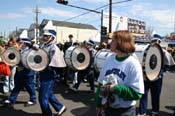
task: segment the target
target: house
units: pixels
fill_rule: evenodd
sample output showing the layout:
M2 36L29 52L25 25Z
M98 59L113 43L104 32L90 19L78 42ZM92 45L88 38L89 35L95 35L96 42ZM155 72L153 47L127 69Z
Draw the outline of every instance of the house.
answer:
M39 35L39 29L36 28L36 23L32 23L29 28L28 30L28 34L29 38L30 38L34 41L36 41L36 39ZM38 26L39 26L39 25L38 24ZM38 31L37 32L37 30L38 30Z
M68 35L73 35L73 42L82 42L86 40L86 41L93 37L94 37L99 33L97 29L94 26L86 24L76 23L61 21L52 20L53 24L56 28L57 35L56 38L56 43L63 43L67 41L69 41ZM42 36L43 30L45 26L48 22L49 20L47 19L43 19L43 20L40 25L39 27L40 31L40 36Z

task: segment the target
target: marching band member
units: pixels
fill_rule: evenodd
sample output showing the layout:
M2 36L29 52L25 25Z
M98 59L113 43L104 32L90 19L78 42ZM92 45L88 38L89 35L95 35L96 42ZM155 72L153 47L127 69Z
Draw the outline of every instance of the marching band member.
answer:
M69 89L69 85L67 81L68 81L68 79L74 75L74 71L69 67L67 67L69 66L65 67L65 74L64 79L64 83ZM69 40L70 41L67 41L64 43L63 52L66 53L66 50L73 45L73 35L71 34L68 36Z
M57 77L56 82L61 82L59 81L64 79L64 82L67 82L65 80L65 76L66 62L65 65L61 67L58 67L56 71L57 75L58 73L58 79ZM63 45L64 44L58 43L57 46L60 50L61 55L60 53L61 56L62 54L62 58L64 58ZM61 61L65 62L64 59Z
M55 45L52 41L56 38L56 31L51 27L53 26L52 22L47 22L50 23L50 26L46 27L48 28L44 30L43 39L43 45L40 47L47 51L50 61L49 65L44 70L39 73L40 80L39 97L39 101L43 116L52 116L52 112L50 108L49 103L53 106L53 108L59 113L56 115L61 115L66 109L65 105L64 105L59 101L58 100L54 94L53 91L54 84L55 80L56 68L54 67L60 67L64 65L61 59L63 59L61 55L60 56L60 51L56 44Z
M135 49L134 40L131 34L127 31L117 31L113 33L112 42L111 40L110 47L111 51L117 53L112 55L111 55L104 63L98 79L99 84L98 87L96 94L97 114L97 116L102 116L100 115L104 114L104 116L115 116L113 115L121 116L136 116L136 109L135 111L136 100L140 99L144 91L143 81L142 68L139 61L134 57L131 54L135 52Z
M78 71L77 76L77 83L75 83L71 89L76 92L77 90L78 92L78 89L85 76L86 76L89 82L90 87L90 91L93 92L95 92L94 81L94 57L96 52L97 51L93 48L95 44L94 41L90 40L85 44L87 44L86 46L88 49L90 53L90 60L91 58L89 66L85 69L83 70Z
M13 106L15 103L18 95L20 91L23 87L25 87L30 96L30 100L24 105L27 106L28 106L36 104L36 99L35 88L34 79L35 71L25 68L24 64L22 64L21 61L17 67L14 79L15 86L10 95L8 99L9 100L5 100L5 103L8 104L9 107L13 107ZM30 49L31 44L31 40L27 37L27 30L24 30L20 36L19 47L21 55L21 57L24 57L25 59L26 54Z
M73 35L71 34L68 36L69 40L70 41L65 42L63 50L64 52L65 53L68 48L73 45Z
M145 92L142 97L140 101L139 108L139 112L138 116L146 116L147 108L148 93L150 89L151 97L152 111L150 115L153 116L158 116L160 105L160 98L162 86L163 78L163 73L169 69L170 69L171 65L174 65L175 64L172 57L166 50L162 49L163 51L164 57L163 55L164 61L163 68L161 70L159 76L158 74L158 79L154 81L144 80ZM154 34L150 44L160 44L162 40L161 41L162 37L160 35L156 34Z

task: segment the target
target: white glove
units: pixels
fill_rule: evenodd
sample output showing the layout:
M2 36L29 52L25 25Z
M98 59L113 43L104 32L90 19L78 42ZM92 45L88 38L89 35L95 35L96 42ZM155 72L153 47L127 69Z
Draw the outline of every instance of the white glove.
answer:
M38 50L39 49L39 45L37 44L33 44L32 48L35 50Z

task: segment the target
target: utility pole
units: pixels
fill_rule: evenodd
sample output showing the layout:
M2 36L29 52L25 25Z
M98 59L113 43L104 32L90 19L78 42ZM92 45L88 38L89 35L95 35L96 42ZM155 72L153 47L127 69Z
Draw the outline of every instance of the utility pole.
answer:
M35 23L36 35L35 40L36 38L36 43L39 43L39 37L38 39L39 35L38 21L38 14L41 13L41 10L38 9L38 7L37 5L35 10L34 8L33 11L36 15L35 19Z
M4 40L6 36L6 31L4 29Z
M103 40L104 42L104 35L102 35L102 31L103 23L103 10L101 10L101 34L100 45L101 47Z
M111 33L112 29L112 0L109 0L109 33Z
M15 33L16 35L14 36L18 36L17 35L18 28L16 26L16 32Z
M174 21L174 33L175 31L175 19Z

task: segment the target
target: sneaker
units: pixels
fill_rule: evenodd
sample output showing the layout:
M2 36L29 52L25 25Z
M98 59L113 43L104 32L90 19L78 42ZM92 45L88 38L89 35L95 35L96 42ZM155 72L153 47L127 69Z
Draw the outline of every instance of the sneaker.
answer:
M76 92L78 91L79 90L73 87L70 88L70 89L75 92Z
M10 101L9 100L5 100L4 103L6 104L10 104Z
M59 116L63 114L66 110L66 107L64 105L60 110L57 115Z
M13 108L14 106L15 105L8 100L5 100L4 103L6 107Z
M87 82L87 79L83 79L83 82Z
M150 116L158 116L158 114L152 114L151 112Z
M142 114L137 114L137 116L146 116L146 113Z
M158 112L156 112L152 111L150 115L151 116L158 116Z
M31 106L36 104L36 102L33 102L29 101L23 106Z

